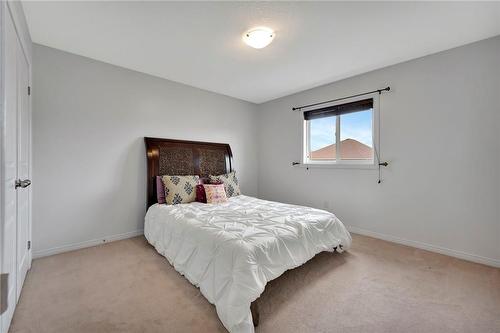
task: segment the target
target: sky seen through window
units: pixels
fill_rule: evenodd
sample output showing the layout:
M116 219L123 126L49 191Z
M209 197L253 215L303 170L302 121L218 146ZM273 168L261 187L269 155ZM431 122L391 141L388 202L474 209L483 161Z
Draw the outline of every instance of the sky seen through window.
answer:
M372 109L364 111L341 115L341 127L340 140L342 141L349 138L356 140L370 147L373 147L372 132ZM329 117L311 120L310 129L310 138L311 150L313 151L335 143L335 138L336 116Z

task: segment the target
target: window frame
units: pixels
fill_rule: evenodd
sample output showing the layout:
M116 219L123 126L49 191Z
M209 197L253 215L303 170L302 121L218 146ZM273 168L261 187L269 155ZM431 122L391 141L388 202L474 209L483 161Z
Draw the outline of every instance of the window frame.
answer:
M328 104L331 106L340 105L365 99L369 98L373 98L372 125L372 139L374 151L373 158L372 160L350 160L334 159L318 161L308 159L308 154L310 151L310 131L310 120L304 120L301 113L301 120L303 123L303 135L302 139L303 143L302 152L302 167L339 168L350 168L371 169L375 169L378 164L377 152L379 151L379 93L372 93L374 94L365 95L358 97L343 100L339 102ZM340 156L340 141L341 119L342 115L338 115L336 119L335 144L336 142L336 157Z

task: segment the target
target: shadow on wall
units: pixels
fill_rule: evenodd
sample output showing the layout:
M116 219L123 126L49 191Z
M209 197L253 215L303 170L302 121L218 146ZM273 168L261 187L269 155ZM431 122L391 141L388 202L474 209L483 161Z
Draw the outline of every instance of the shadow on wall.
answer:
M86 202L79 202L79 207L92 207L92 212L81 212L81 214L93 219L93 225L87 225L88 231L96 230L105 230L105 234L111 236L135 230L142 230L144 226L144 218L146 211L146 163L145 150L143 138L139 137L128 143L121 142L122 151L117 155L117 148L120 144L103 144L101 156L105 156L101 161L103 168L96 169L108 176L100 175L101 184L93 184L92 194ZM95 223L106 223L107 221L109 226L95 225ZM92 179L93 175L89 174L83 179Z
M113 190L108 202L112 206L105 209L115 213L109 217L120 221L134 219L137 223L137 230L144 229L144 217L146 213L147 205L147 195L146 154L144 140L143 136L133 140L130 144L126 145L118 158L116 162L115 176L109 181ZM125 190L127 188L133 188L136 190L130 192ZM126 188L123 184L127 184Z

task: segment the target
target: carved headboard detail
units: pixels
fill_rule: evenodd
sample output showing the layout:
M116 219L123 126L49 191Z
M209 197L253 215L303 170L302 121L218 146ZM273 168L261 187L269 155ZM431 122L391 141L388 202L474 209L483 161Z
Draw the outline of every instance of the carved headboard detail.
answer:
M221 174L233 171L232 153L229 144L166 139L145 137L147 164L147 205L148 207L157 202L156 193L156 176L165 175L198 175L203 178L211 174Z

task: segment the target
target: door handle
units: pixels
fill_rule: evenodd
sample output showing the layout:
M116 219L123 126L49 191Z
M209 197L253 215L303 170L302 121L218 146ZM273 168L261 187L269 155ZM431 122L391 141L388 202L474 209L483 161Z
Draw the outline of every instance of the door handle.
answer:
M15 181L15 188L17 189L18 187L25 188L31 185L31 180L27 179L25 180L21 180L19 179Z

